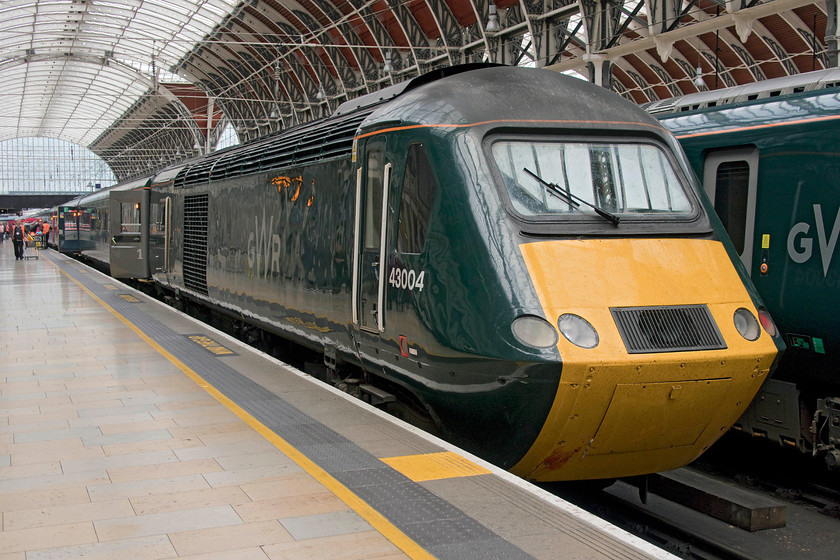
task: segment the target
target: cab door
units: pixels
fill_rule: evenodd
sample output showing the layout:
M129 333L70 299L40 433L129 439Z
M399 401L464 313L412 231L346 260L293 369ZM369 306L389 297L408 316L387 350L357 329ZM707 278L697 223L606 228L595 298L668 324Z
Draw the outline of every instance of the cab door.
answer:
M111 192L110 197L110 263L111 275L115 278L133 278L137 279L149 277L148 245L148 219L149 193L148 189L138 189L125 191Z
M353 323L362 331L377 335L385 331L385 284L387 272L386 259L386 236L388 229L388 187L391 165L385 161L385 147L383 141L367 142L361 156L362 160L356 174L356 207L354 229L354 251L352 292L353 306Z

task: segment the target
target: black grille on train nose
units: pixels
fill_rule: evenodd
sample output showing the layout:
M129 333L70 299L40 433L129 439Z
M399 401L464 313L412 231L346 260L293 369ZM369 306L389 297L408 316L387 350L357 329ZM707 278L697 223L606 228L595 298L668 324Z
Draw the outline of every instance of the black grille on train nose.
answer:
M677 306L617 308L610 309L629 354L723 349L727 346L707 306L703 305Z

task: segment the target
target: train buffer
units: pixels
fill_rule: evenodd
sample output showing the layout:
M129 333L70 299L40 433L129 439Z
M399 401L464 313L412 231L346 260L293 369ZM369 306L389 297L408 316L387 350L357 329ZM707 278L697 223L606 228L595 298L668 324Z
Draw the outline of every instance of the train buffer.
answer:
M649 479L648 490L662 497L751 532L786 527L786 507L783 503L750 491L736 487L691 470L683 468L653 475Z

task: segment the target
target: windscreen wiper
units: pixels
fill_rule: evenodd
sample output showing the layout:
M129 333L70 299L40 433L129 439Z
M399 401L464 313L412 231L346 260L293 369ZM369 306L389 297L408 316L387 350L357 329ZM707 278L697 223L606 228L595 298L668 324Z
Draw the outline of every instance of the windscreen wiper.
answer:
M527 168L522 169L534 178L547 189L549 193L561 199L579 209L581 203L593 209L597 214L613 224L614 226L618 226L620 218L616 215L600 208L573 194L564 190L557 184L548 182L543 179Z

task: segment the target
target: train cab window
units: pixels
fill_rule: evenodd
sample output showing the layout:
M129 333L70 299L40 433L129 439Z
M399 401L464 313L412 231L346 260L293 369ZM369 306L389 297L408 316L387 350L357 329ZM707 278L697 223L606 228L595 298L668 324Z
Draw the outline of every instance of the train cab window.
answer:
M133 203L121 203L120 206L120 231L124 233L140 233L140 204L131 202Z
M748 161L737 161L723 162L718 166L715 180L716 186L714 200L715 210L728 233L739 255L743 253L745 242L745 237L747 206L749 188L749 166Z
M642 218L655 215L657 219L670 218L684 218L694 214L692 204L671 160L659 146L648 143L618 143L545 141L541 142L499 140L492 145L492 153L503 179L513 210L522 217L551 220L564 219L584 215L595 216L595 208L627 217Z
M398 251L402 253L421 253L424 246L437 190L437 186L427 154L422 144L414 144L409 147L403 184L399 214L399 224Z

